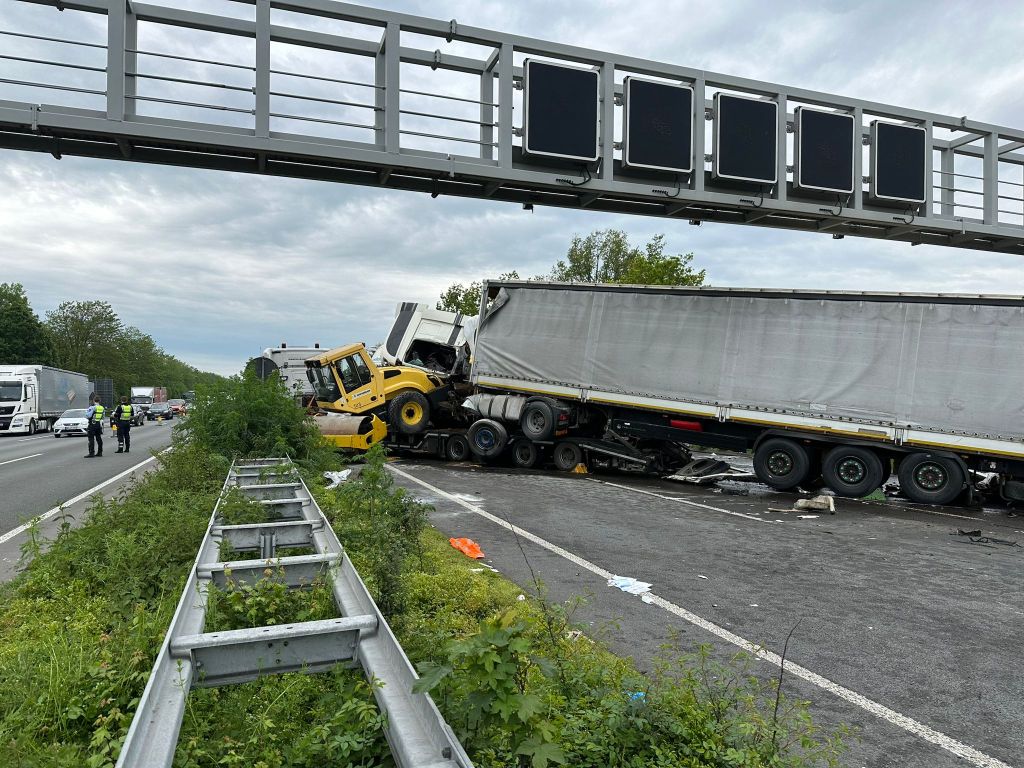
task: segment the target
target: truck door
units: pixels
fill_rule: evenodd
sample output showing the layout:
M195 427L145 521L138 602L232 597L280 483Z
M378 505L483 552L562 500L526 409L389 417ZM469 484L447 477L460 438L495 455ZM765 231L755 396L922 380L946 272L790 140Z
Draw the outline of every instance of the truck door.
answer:
M371 361L364 357L364 352L361 350L335 362L337 374L346 395L346 410L355 413L364 413L372 410L383 403L383 385L378 371Z

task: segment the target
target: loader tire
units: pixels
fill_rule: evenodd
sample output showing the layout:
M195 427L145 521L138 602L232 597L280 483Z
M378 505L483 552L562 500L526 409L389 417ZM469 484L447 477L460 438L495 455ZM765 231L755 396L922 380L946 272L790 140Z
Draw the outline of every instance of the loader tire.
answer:
M475 455L481 459L494 458L500 455L508 443L508 433L504 426L498 422L490 419L482 419L473 423L469 428L466 435L470 448Z
M429 424L430 418L430 403L424 395L416 391L407 391L396 396L389 405L389 421L400 434L413 435L423 432Z
M529 440L521 440L516 441L512 449L512 456L514 465L519 468L532 468L537 465L540 455L540 449L536 444Z
M570 472L574 470L579 464L583 463L583 451L576 443L568 441L564 441L556 444L552 456L553 462L558 470Z

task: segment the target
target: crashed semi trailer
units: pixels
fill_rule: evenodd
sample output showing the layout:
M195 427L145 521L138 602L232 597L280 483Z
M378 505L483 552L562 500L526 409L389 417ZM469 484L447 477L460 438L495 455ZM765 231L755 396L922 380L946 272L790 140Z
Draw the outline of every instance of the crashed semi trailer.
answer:
M615 441L639 454L679 443L752 452L757 476L775 489L788 489L820 480L838 494L857 497L871 493L896 469L904 495L917 502L950 503L972 486L975 472L998 473L998 489L1005 499L1024 498L1024 297L689 288L489 281L483 284L483 313L475 338L471 381L484 396L480 413L494 421L518 419L522 434L551 442L554 463L562 469L587 456L589 440Z

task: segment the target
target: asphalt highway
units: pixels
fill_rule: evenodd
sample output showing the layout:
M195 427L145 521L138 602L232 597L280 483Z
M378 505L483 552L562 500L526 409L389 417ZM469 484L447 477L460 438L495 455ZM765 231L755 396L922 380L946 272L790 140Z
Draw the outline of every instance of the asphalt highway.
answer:
M148 458L152 452L161 450L170 444L172 427L178 420L163 423L147 422L141 427L133 427L131 433L132 448L129 454L116 454L116 439L108 426L104 433L104 453L102 458L86 460L87 442L85 437L63 437L56 440L52 433L43 433L30 437L22 435L0 435L0 537L31 519L67 501Z
M617 475L571 475L405 461L393 464L396 482L435 507L431 523L448 537L472 537L482 548L489 564L528 590L534 571L556 601L582 595L588 600L576 615L619 654L633 657L641 668L649 670L666 642L686 651L708 643L720 659L733 655L744 642L780 653L791 630L784 692L810 702L815 721L827 728L843 722L857 730L842 764L856 768L943 768L1024 766L1024 670L1018 660L1024 616L1024 517L1012 511L917 507L899 503L838 500L836 514L770 511L789 508L797 496L774 492L755 483L702 487ZM642 599L606 585L610 573L652 583L653 598ZM778 656L755 664L761 677L778 675ZM980 528L984 539L959 534Z

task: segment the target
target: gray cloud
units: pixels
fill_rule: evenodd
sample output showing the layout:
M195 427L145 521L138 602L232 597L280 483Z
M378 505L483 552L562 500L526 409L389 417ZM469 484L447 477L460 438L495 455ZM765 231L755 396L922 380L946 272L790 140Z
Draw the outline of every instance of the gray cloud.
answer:
M664 231L671 252L694 252L712 284L869 290L1024 293L1024 272L1020 257L761 229L547 209L526 213L519 206L324 183L112 162L7 152L0 157L0 280L23 281L37 310L46 311L66 299L102 298L110 301L125 321L149 332L169 351L199 366L231 372L267 344L380 340L389 323L394 304L404 300L433 301L446 285L518 269L523 276L544 273L564 252L572 234L610 227L625 229L636 242ZM372 5L743 76L1013 125L1024 124L1024 69L1019 64L1024 8L1012 1L971 4L862 2L856 4L644 1L429 2L372 3ZM102 42L103 28L90 16L2 0L4 27ZM251 43L153 28L144 44L152 50L188 50L205 57L245 62ZM331 64L328 56L280 46L274 50L275 65L300 71ZM252 18L252 6L220 0L165 0L165 4ZM405 82L461 88L461 81L413 69ZM41 77L41 71L0 61L1 77ZM185 71L186 65L152 61L148 72ZM25 89L0 85L0 98L27 99ZM334 91L344 99L366 100L366 91L353 87ZM355 33L352 26L316 20L317 29ZM95 51L82 50L75 61L96 63ZM469 53L471 46L441 43L446 51ZM75 104L95 107L95 97L83 96ZM172 92L195 97L185 85ZM198 64L192 74L213 76ZM80 83L96 86L84 72Z

